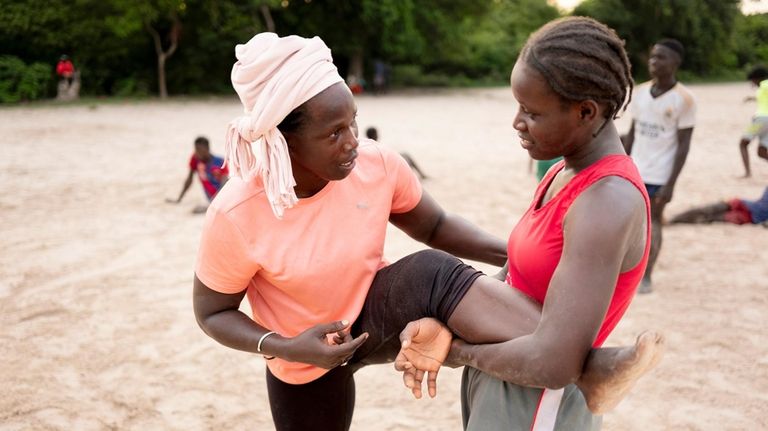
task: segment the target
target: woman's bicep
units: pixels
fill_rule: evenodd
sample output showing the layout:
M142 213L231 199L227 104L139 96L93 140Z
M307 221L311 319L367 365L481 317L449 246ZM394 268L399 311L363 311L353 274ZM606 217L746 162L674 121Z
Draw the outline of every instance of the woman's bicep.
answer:
M199 246L194 270L197 278L206 286L215 291L228 294L232 294L240 292L247 288L255 274L261 269L258 258L254 256L253 250L257 247L250 235L247 239L239 227L225 214L214 208L207 213Z
M215 291L207 286L195 275L193 286L193 306L196 317L199 322L210 316L223 311L238 309L246 293L246 289L236 293L223 293Z
M637 222L636 212L641 209L635 198L642 199L632 185L625 180L600 182L586 191L576 200L569 211L564 224L564 242L562 256L553 276L543 307L540 329L550 336L558 335L563 340L560 348L576 352L587 352L598 333L612 298L624 259L630 249L632 233L636 231L633 224ZM627 193L633 191L639 195L628 198ZM611 208L610 212L603 209Z
M390 222L414 239L426 243L431 237L439 224L445 216L445 212L435 200L424 190L417 205L409 211L402 213L392 213L389 218Z

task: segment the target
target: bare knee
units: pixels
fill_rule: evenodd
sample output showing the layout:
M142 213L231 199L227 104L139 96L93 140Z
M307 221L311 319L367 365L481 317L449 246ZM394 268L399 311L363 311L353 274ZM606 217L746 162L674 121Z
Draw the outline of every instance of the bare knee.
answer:
M762 146L762 145L758 147L758 151L757 153L759 157L763 158L768 160L768 147Z
M740 147L746 149L750 143L751 141L747 139L741 139L740 143Z

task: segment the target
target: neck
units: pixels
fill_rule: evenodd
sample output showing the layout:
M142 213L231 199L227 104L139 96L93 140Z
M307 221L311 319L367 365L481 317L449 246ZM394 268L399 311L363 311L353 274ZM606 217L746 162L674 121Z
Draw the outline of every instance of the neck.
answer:
M303 188L298 185L294 187L294 191L297 197L301 199L302 198L307 198L311 197L315 195L323 189L328 182L327 181L321 186Z
M321 178L305 170L299 166L292 160L292 172L296 185L294 188L294 192L298 198L308 198L313 196L322 190L330 181Z
M613 122L609 120L605 126L596 137L592 138L590 142L580 148L573 154L564 157L566 168L578 172L593 164L602 158L609 155L626 154L623 147L617 130Z
M653 86L657 91L663 92L672 88L677 82L675 74L667 76L657 77L653 79Z

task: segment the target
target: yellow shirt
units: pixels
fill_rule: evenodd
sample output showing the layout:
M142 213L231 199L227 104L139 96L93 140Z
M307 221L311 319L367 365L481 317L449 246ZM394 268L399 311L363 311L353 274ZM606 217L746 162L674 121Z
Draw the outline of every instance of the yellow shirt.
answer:
M342 320L355 321L359 315L376 272L387 264L382 255L389 214L410 211L419 203L422 193L421 185L407 164L397 153L370 140L361 140L355 167L346 179L330 182L314 196L300 200L296 206L287 209L281 221L274 216L259 177L247 182L239 178L231 178L216 196L207 212L195 269L197 277L210 289L229 294L246 290L255 322L286 337L293 337L315 325ZM283 382L302 384L316 379L328 371L311 365L275 359L267 362L270 371Z
M768 80L762 80L756 92L757 109L756 116L768 116Z

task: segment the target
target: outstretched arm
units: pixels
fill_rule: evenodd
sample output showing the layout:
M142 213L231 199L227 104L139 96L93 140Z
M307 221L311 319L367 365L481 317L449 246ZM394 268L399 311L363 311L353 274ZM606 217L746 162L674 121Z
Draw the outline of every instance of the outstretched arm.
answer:
M194 170L190 170L186 179L183 185L183 187L178 197L175 201L168 199L167 198L167 202L172 203L180 203L183 197L191 185L193 178L194 173L195 171Z
M506 261L506 243L501 239L483 230L460 217L445 212L440 206L425 190L421 199L415 208L406 213L390 215L390 222L413 238L431 247L445 251L459 257L483 262L502 267Z

